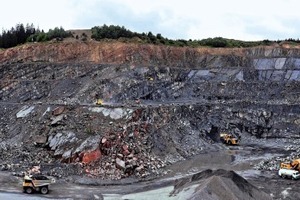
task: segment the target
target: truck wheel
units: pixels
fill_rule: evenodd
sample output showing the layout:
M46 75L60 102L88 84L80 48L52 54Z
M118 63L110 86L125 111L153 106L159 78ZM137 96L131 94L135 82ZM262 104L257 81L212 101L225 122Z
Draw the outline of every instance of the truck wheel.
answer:
M40 192L43 194L47 194L49 191L47 186L42 187L40 188Z
M282 179L283 177L285 180L286 176L287 175L282 175Z
M25 190L25 191L27 194L31 194L33 191L34 190L30 187L27 187Z

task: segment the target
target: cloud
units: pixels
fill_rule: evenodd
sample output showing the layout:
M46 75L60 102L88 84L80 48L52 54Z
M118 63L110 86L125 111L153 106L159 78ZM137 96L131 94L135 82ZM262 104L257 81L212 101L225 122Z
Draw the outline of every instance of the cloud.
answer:
M165 8L155 9L151 7L139 5L131 6L131 4L125 4L124 2L114 1L110 1L109 4L104 1L94 1L88 5L76 7L80 5L73 5L76 11L77 9L78 11L73 24L75 28L90 28L94 26L100 26L104 24L109 25L117 25L124 26L129 29L136 32L148 32L150 31L154 34L160 33L164 36L169 37L174 39L178 38L182 38L186 37L184 30L188 27L192 20L185 19L181 17L176 15L171 9Z
M250 40L258 40L267 38L274 39L283 39L291 36L295 36L295 29L291 23L285 23L290 19L295 19L300 17L298 13L295 5L300 4L295 0L270 0L260 1L256 0L250 1L229 0L225 1L215 0L206 1L180 0L154 0L150 1L130 0L112 0L108 1L102 0L92 0L90 4L84 6L80 5L81 10L87 10L80 12L74 25L77 27L84 27L89 28L96 25L111 24L124 26L132 31L143 32L161 33L163 36L174 39L200 39L210 37L218 37L218 36L237 39ZM288 8L288 12L281 8Z
M2 2L1 6L0 19L0 26L5 29L9 29L19 23L23 23L24 24L29 23L33 23L36 27L38 26L42 29L48 30L47 29L61 26L66 27L70 27L72 24L72 10L66 9L69 5L68 0L60 0L44 1L30 0L24 1L12 0Z
M13 26L17 23L33 23L37 26L46 30L53 27L62 26L66 29L83 28L90 28L94 26L100 26L104 24L124 26L132 31L141 32L147 32L151 31L154 34L160 33L165 37L172 39L200 39L219 36L229 38L247 40L274 39L283 39L293 37L297 37L297 29L300 24L300 12L297 10L300 5L300 1L296 0L266 0L262 1L256 0L249 1L231 0L224 1L222 0L184 0L117 0L55 0L44 2L33 0L24 1L10 0L3 3L0 15L0 25L4 28L9 28Z

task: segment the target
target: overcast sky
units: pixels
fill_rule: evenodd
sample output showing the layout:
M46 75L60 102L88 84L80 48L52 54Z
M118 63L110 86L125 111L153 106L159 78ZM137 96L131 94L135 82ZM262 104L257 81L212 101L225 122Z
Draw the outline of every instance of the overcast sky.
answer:
M154 34L160 33L165 37L172 39L201 39L211 37L221 37L246 40L279 39L293 38L297 39L300 35L300 0L203 0L53 0L49 1L37 0L0 0L1 4L0 19L0 28L9 29L19 23L32 23L37 27L46 31L50 28L58 27L62 26L65 30L72 29L77 29L90 28L94 26L111 25L119 25L136 32L147 32L151 31Z

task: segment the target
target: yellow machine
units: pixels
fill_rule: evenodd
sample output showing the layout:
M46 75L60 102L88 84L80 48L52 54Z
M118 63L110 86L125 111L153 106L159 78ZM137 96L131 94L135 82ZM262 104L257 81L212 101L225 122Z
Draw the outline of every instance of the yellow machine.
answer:
M24 176L23 187L23 191L29 194L33 193L34 191L39 192L40 192L43 194L47 194L49 191L49 185L55 182L56 181L52 180L45 176L39 175L26 175Z
M103 100L101 99L97 99L96 104L97 105L103 105Z
M237 145L239 141L239 139L231 134L225 133L221 133L220 136L220 140L224 143L230 145Z
M283 169L291 169L300 171L300 159L296 159L294 160L290 161L292 162L284 162L280 163L280 168Z

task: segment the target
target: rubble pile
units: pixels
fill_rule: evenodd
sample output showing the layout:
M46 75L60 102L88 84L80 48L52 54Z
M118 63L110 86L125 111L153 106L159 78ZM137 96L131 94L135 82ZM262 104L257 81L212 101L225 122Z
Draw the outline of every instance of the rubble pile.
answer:
M177 180L175 184L174 189L170 195L179 199L205 199L214 200L221 199L225 200L240 199L247 199L252 200L263 199L268 200L273 198L267 193L253 185L245 179L237 174L233 171L228 171L219 169L214 171L210 170L206 170L193 175L190 177Z
M151 150L153 145L149 139L150 131L150 125L145 122L132 121L123 126L115 127L115 130L104 134L99 143L99 149L95 150L99 153L98 159L95 159L94 152L90 159L88 158L83 162L87 163L85 170L90 176L99 177L106 179L113 179L111 180L119 179L133 175L140 178L144 178L150 175L159 175L161 168L165 167L166 163L153 154Z
M3 170L9 170L17 173L21 173L30 171L32 167L38 165L41 172L47 174L58 177L63 177L69 175L73 175L86 174L93 177L115 180L133 175L139 178L144 178L150 175L156 176L161 173L160 169L165 167L166 163L152 153L153 142L149 139L152 131L152 125L143 119L142 110L117 109L111 108L92 110L92 113L86 113L91 109L84 107L75 109L72 107L59 106L61 107L46 108L46 112L35 114L36 111L41 108L35 107L23 116L21 120L27 119L29 124L42 117L42 122L44 127L41 131L40 135L31 134L27 135L32 140L26 140L23 145L14 146L11 142L1 148L1 158L6 161L1 164ZM83 115L77 115L79 111ZM88 127L82 125L88 123ZM103 124L98 128L97 124ZM103 115L108 117L103 119ZM21 112L25 111L22 107Z
M270 158L263 160L254 166L254 169L261 170L276 171L280 169L280 163L284 162L288 162L288 163L296 159L298 159L300 158L300 154L299 139L295 139L290 141L289 140L290 145L286 145L283 150L284 152L288 152L286 156L279 156Z
M25 146L21 147L13 146L6 146L8 147L4 147L0 148L0 158L2 161L0 165L0 169L4 171L5 170L14 171L12 172L20 173L24 173L29 170L30 170L33 165L39 165L43 163L54 163L55 159L52 154L48 151L44 149L40 149L38 150L36 149L32 146Z

